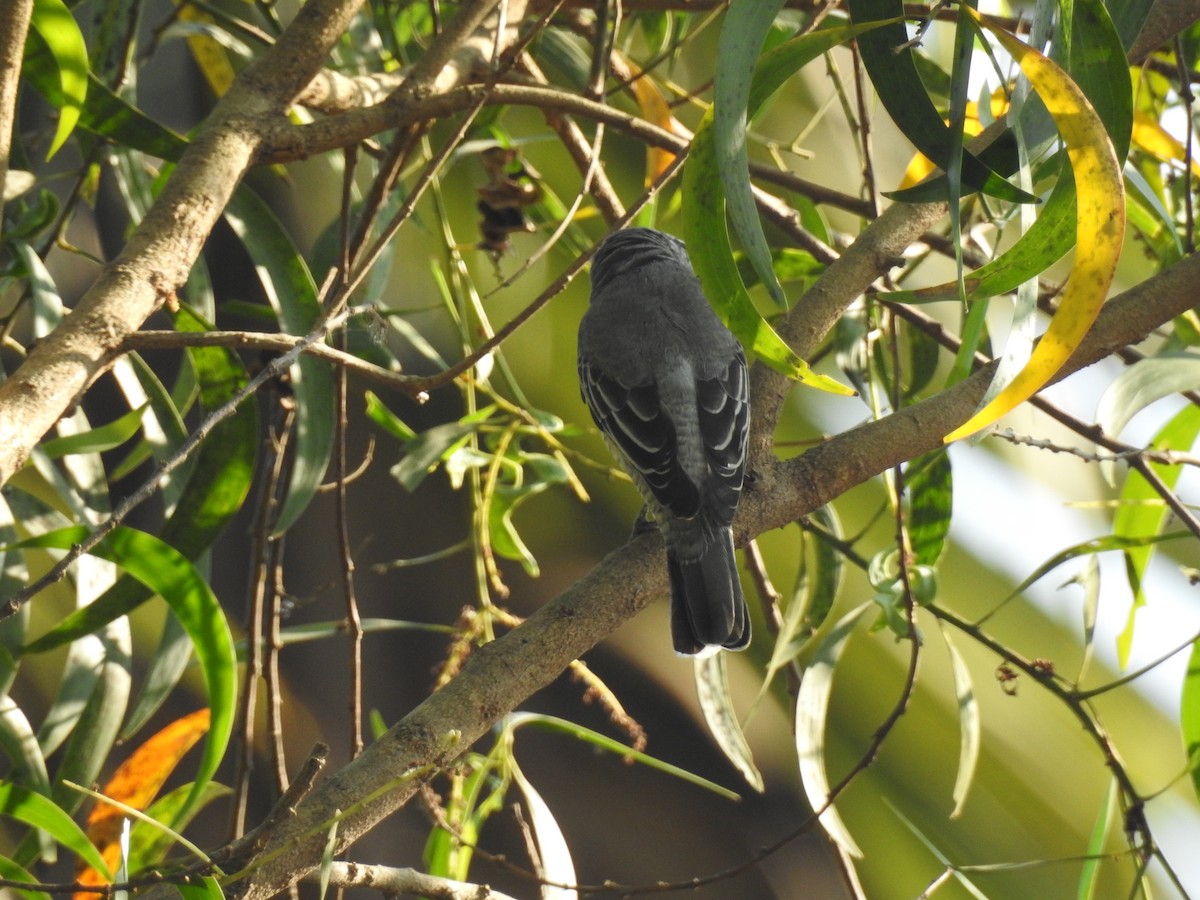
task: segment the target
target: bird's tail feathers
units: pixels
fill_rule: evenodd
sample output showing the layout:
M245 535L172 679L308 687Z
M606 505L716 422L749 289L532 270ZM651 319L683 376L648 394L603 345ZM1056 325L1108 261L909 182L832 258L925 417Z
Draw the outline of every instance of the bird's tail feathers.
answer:
M697 559L684 559L669 549L667 555L671 595L671 622L673 642L677 652L689 655L700 653L707 648L744 649L750 641L750 624L736 564L731 532L726 527L708 540Z

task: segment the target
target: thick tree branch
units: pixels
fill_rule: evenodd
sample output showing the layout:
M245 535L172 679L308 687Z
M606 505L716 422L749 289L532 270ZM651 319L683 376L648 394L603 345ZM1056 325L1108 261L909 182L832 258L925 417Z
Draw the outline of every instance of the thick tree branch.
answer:
M9 167L12 138L14 132L17 91L24 47L32 13L33 0L12 0L0 5L0 189L4 188ZM0 199L0 210L4 201Z
M364 754L317 787L280 831L268 837L265 851L227 891L227 896L259 900L284 889L319 861L330 821L342 810L338 826L340 851L410 799L424 780L448 764L533 693L550 683L562 670L666 590L666 575L659 537L647 533L608 555L590 573L507 635L477 650L460 675L426 700ZM745 498L736 523L738 543L795 520L893 466L941 446L941 437L971 416L986 388L994 368L990 365L937 396L836 437L787 463L761 457L756 461L754 489ZM1084 344L1060 374L1061 378L1143 338L1148 332L1194 305L1193 285L1200 276L1200 256L1194 255L1109 302Z

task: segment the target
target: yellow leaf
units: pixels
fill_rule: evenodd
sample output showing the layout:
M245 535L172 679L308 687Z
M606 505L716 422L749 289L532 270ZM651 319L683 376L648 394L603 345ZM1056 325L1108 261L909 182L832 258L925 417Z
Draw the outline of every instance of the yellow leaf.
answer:
M203 35L189 35L186 40L195 60L215 96L222 98L232 84L235 74L224 47L213 38ZM213 18L187 2L181 6L178 15L180 20L205 24L213 24Z
M631 83L630 87L636 99L643 118L686 140L692 137L691 132L673 116L671 109L653 80L647 75L642 75ZM647 153L647 165L646 184L649 185L658 179L674 161L676 155L671 151L655 147L649 147Z
M1074 261L1058 309L1026 365L1006 387L969 420L944 438L947 443L970 435L991 424L1039 391L1055 376L1086 335L1105 300L1114 275L1125 232L1125 205L1121 168L1104 127L1085 95L1059 66L963 5L961 9L993 33L1018 64L1051 113L1065 145L1077 188L1077 229Z
M1142 111L1135 111L1131 139L1133 144L1159 161L1165 163L1177 162L1183 165L1186 155L1184 145L1164 128L1157 119ZM1193 175L1200 177L1200 162L1193 158L1191 162L1191 170Z
M204 708L169 724L136 749L116 771L101 791L104 795L135 809L144 810L154 800L162 786L186 753L207 733L210 723L210 709ZM116 807L98 801L88 817L85 832L114 872L118 867L120 850L119 838L123 813ZM78 881L82 884L97 885L107 883L102 875L89 866L79 873ZM95 893L81 892L75 896L81 900L95 900Z

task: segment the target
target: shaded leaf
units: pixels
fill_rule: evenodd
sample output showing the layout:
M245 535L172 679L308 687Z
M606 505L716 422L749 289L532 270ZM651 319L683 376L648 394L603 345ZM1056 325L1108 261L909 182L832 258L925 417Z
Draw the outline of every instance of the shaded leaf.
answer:
M959 762L953 792L954 806L950 818L958 818L962 813L970 787L973 781L979 758L982 733L979 707L974 692L970 671L952 639L950 629L943 623L939 623L951 661L956 701L959 714L960 740Z
M158 539L187 559L195 559L212 544L226 524L241 507L250 489L257 450L258 416L256 399L248 398L232 416L217 424L199 449L189 479L168 520L159 531ZM124 578L89 605L78 610L24 649L26 653L44 652L94 632L106 623L128 613L154 595L146 585ZM246 383L247 375L236 354L223 348L189 348L188 354L199 378L201 405L206 412L215 409ZM176 317L176 327L182 331L204 330L205 324L184 308Z
M797 698L795 723L796 741L800 777L809 804L814 811L820 811L819 820L829 837L850 857L861 858L862 852L850 834L833 804L829 802L831 790L825 762L825 736L835 668L851 634L871 605L864 603L840 619L823 639L811 664L804 673Z
M577 883L576 873L569 847L563 834L550 808L526 777L511 757L508 762L513 781L522 795L540 860L540 877L550 884L542 885L541 900L574 900L578 895L575 890L553 886L557 884L572 885Z
M949 454L943 449L909 463L905 481L909 499L908 532L914 559L917 563L930 566L936 565L942 553L951 522L953 486Z
M726 757L742 775L748 784L758 793L764 792L764 781L754 762L752 753L734 708L727 675L726 654L717 653L709 656L697 657L694 662L694 673L699 704L711 734Z
M1124 159L1128 151L1133 115L1129 73L1116 31L1101 0L1077 0L1071 20L1071 55L1068 69L1071 77L1082 90L1106 127L1117 158ZM1016 290L1019 285L1050 267L1068 252L1075 240L1077 202L1074 177L1068 161L1064 161L1058 178L1032 226L996 259L972 273L966 279L967 300L978 301ZM885 296L900 302L926 302L938 299L953 299L959 294L957 281L915 291L892 292ZM1022 129L1028 132L1032 128L1024 120L1031 117L1028 103L1022 113Z
M283 331L298 336L306 335L315 325L321 313L315 283L304 260L274 214L256 194L243 185L232 197L224 215L254 261L262 288L277 316ZM303 354L290 370L296 413L293 466L286 495L274 524L275 536L287 531L308 505L322 482L331 454L335 431L333 378L329 365L308 354Z
M232 729L236 692L236 670L233 643L227 622L214 594L189 561L172 548L151 535L126 527L117 527L91 553L116 563L164 599L179 618L192 640L205 680L212 717L210 730L191 795L191 802L198 800L224 754ZM67 549L87 536L87 528L76 527L63 529L25 541L23 545Z
M756 63L775 17L783 5L782 0L733 0L724 18L717 48L712 125L718 166L727 201L730 220L745 249L755 271L779 307L786 308L787 302L771 263L771 255L751 192L746 135L749 118L753 111L747 109Z
M11 881L29 884L39 883L37 879L23 867L6 857L0 856L0 877ZM19 894L29 900L50 900L50 895L44 892L32 890L12 888Z
M689 255L707 296L726 325L753 354L778 372L812 387L847 396L854 392L833 379L816 373L791 349L757 311L738 275L725 225L724 197L715 188L720 181L712 133L712 111L708 110L693 141L684 170L684 233Z
M109 139L122 146L139 150L162 159L178 160L187 144L182 137L161 125L131 105L88 72L86 105L80 110L78 125L95 134ZM54 60L48 49L43 52L36 46L32 35L22 68L22 78L27 80L55 106L62 105L64 101Z
M954 144L950 130L928 96L913 58L915 50L908 45L908 34L902 20L904 9L901 0L850 0L849 9L855 24L888 20L892 21L857 38L863 64L879 97L894 123L917 149L944 170L950 167ZM963 151L961 159L962 192L979 191L1012 202L1036 202L1036 198L1009 183L991 167L972 154ZM911 192L904 195L905 201L914 199ZM946 198L943 186L939 200Z
M1108 387L1100 399L1095 420L1106 434L1113 437L1118 437L1133 416L1155 401L1182 391L1194 390L1200 382L1200 354L1180 352L1163 354L1143 359L1124 369Z

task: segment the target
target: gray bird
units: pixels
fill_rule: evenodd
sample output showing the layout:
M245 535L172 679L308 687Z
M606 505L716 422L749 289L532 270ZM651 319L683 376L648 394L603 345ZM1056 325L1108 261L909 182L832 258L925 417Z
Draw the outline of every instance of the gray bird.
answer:
M708 304L681 240L653 229L633 228L611 234L600 246L591 264L591 302L579 329L578 365L582 397L612 451L634 482L665 542L670 583L672 636L675 649L681 654L744 648L750 640L750 624L735 562L731 526L744 481L749 417L747 368L742 348Z

